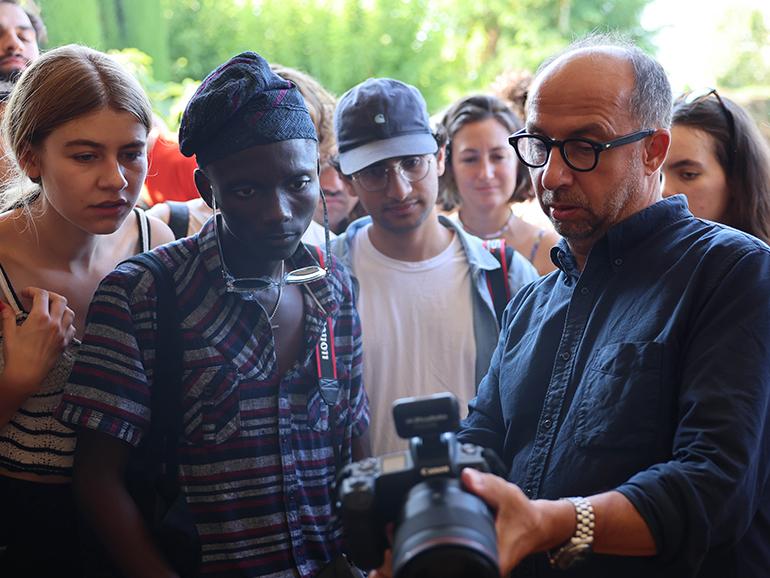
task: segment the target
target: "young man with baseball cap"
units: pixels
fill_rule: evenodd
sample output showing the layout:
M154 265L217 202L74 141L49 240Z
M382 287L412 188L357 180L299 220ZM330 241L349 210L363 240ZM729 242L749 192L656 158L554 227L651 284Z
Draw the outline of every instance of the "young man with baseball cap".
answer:
M177 458L180 489L201 544L200 574L225 578L266 576L312 578L341 552L341 528L333 512L333 486L341 465L364 456L369 409L361 381L361 333L348 272L332 259L325 272L300 240L319 199L317 135L302 97L294 84L274 74L261 56L246 51L220 66L203 81L184 112L179 133L182 153L197 157L196 186L215 214L198 233L154 251L172 276L182 360ZM149 434L156 407L153 393L175 384L156 380L156 358L164 346L159 337L159 284L145 266L125 262L102 282L92 302L82 344L59 411L60 418L79 429L74 482L84 510L124 576L175 577L179 575L152 539L121 476L131 451Z
M403 449L405 442L397 437L391 416L391 402L400 397L449 391L457 396L463 408L474 395L476 386L487 371L500 329L487 283L487 272L501 268L501 263L484 248L480 240L465 233L437 212L438 178L444 171L445 150L431 132L426 104L417 88L392 79L376 78L357 85L341 97L335 115L339 171L370 216L352 222L344 235L334 240L333 252L350 267L358 287L357 304L362 323L364 344L364 377L371 408L373 449L376 454ZM523 256L514 253L508 267L508 282L512 293L538 275Z

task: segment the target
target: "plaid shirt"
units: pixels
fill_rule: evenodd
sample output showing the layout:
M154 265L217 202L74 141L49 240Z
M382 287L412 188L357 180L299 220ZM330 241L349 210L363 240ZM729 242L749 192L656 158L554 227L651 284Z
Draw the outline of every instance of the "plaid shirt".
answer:
M361 326L354 307L350 279L344 267L335 262L334 272L326 279L308 284L304 293L304 348L299 362L284 375L278 375L272 332L265 312L257 302L226 292L211 219L197 235L155 250L174 274L184 350L183 384L183 431L179 446L180 480L203 544L202 574L221 577L262 576L311 576L340 550L341 530L332 509L336 469L333 442L342 448L343 462L350 461L352 439L368 428L368 403L361 381ZM136 446L147 432L151 418L150 397L155 362L156 298L153 276L141 267L125 262L102 282L90 307L85 336L58 414L66 424L98 430ZM319 393L314 351L328 314L332 316L339 392L332 414ZM293 268L317 264L303 245L291 259Z

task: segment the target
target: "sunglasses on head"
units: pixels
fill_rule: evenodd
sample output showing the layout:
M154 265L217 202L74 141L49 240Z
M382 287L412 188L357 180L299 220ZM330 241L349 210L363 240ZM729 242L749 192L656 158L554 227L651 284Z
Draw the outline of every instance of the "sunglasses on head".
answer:
M728 164L729 171L732 170L736 141L735 120L733 115L715 88L707 87L700 90L687 92L683 94L677 99L676 103L683 103L687 105L696 105L707 100L713 96L716 100L725 118L728 127L729 137L728 149L729 153Z

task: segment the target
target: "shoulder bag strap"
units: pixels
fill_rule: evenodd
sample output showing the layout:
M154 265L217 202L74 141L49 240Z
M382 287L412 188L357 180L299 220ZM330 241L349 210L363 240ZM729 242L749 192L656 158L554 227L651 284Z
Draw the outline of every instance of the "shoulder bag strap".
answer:
M513 250L506 246L504 238L499 240L484 241L483 245L500 263L501 267L493 270L486 270L486 277L487 287L491 297L499 325L501 324L503 313L507 305L511 298L511 294L508 276L509 267L513 257Z
M162 492L173 496L178 490L178 443L182 422L181 401L182 353L181 340L177 315L176 292L172 276L168 269L154 253L144 253L133 256L125 261L139 264L150 270L155 280L157 301L156 320L157 325L154 376L151 392L151 422L147 442L152 467L161 470L160 480L163 487Z
M169 227L172 231L174 233L175 239L180 239L188 236L189 220L189 208L186 203L173 201L167 201L167 205L169 209Z

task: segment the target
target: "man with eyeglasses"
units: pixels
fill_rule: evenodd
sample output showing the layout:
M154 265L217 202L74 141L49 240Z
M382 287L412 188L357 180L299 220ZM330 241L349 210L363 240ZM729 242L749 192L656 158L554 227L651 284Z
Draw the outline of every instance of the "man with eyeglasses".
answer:
M502 266L482 245L480 240L467 234L437 213L438 178L444 171L445 151L431 132L425 100L416 88L394 79L375 78L355 86L340 98L335 115L339 171L370 216L352 222L344 235L334 240L333 251L351 268L358 289L356 303L361 317L364 346L364 377L372 413L371 428L374 454L403 449L405 442L397 436L391 417L391 404L396 398L449 391L457 396L463 409L475 393L475 388L487 369L500 330L486 282L486 272ZM512 293L538 275L525 258L515 252L510 263L506 263Z
M197 158L196 186L214 213L198 234L161 247L155 253L172 275L182 361L180 384L156 380L161 368L155 357L168 344L160 343L159 287L150 271L136 263L124 263L101 283L92 303L80 351L60 408L61 419L79 428L74 480L86 512L124 576L178 577L152 540L125 488L122 475L130 452L155 430L158 388L179 389L178 474L181 494L201 543L200 574L221 577L292 576L315 577L342 553L341 527L333 511L335 478L343 465L367 456L368 406L361 379L361 338L349 274L337 261L326 259L299 243L319 199L318 148L314 126L297 86L275 74L261 56L248 51L230 59L205 78L187 106L179 128L182 153Z
M551 253L560 270L521 290L506 310L503 332L489 371L458 434L459 439L495 449L508 467L507 481L471 470L462 473L465 486L485 499L496 512L501 575L528 576L699 578L731 576L753 578L770 576L770 346L770 248L737 230L693 218L682 195L662 200L659 174L670 143L671 91L662 66L634 45L599 36L578 43L541 66L531 87L525 128L509 140L530 171L539 202L564 239Z

